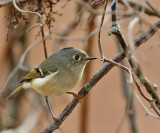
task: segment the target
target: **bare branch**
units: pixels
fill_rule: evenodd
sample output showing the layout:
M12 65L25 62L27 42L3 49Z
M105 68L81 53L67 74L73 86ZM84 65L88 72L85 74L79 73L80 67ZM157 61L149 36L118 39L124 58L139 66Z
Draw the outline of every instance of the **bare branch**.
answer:
M132 7L139 11L142 11L143 10L145 14L152 16L157 16L158 18L158 15L155 11L151 10L148 8L142 5L137 2L131 0L127 0L128 4ZM123 0L120 0L119 1L122 5L123 3L124 5ZM158 12L159 12L159 11L158 10Z
M81 100L92 88L102 77L110 71L110 69L114 67L114 65L109 63L107 64L106 64L91 78L83 87L79 92L78 95ZM63 111L57 118L61 121L63 122L73 110L79 102L78 100L74 98L66 107ZM155 34L157 30L156 30L152 27L150 27L147 31L134 41L135 42L135 46L138 47L144 42L145 39L145 43L149 38L150 40L150 37L154 35L154 32ZM56 123L52 122L54 123L52 123L41 133L52 133L55 129L56 131L57 127ZM117 62L121 62L125 57L125 53L123 52L120 53L112 59L113 61ZM158 26L156 27L159 28L160 28L160 21L157 21L154 25ZM146 37L146 34L151 34L151 35ZM153 32L150 32L151 31Z
M12 3L13 0L4 0L0 2L0 8ZM19 2L26 2L28 0L19 0Z
M138 101L144 110L145 110L146 114L147 115L148 115L157 119L160 119L160 117L156 115L155 115L152 113L148 111L148 110L142 101L139 97L137 93L136 92L135 90L134 93Z
M101 57L102 61L104 56L103 55L103 54L101 46L101 44L100 40L101 36L100 37L101 33L101 30L103 23L105 15L106 7L107 9L108 0L105 1L105 2L103 14L101 19L100 28L98 35L98 46Z
M14 6L16 9L17 10L22 13L25 13L34 14L38 16L39 16L40 20L42 18L40 14L36 12L23 10L18 7L16 3L16 0L14 0L12 1Z
M49 57L47 55L46 43L44 37L43 23L42 17L40 13L31 11L23 10L18 7L16 3L16 0L13 0L13 4L14 6L19 12L23 13L34 14L38 16L40 21L40 25L39 25L41 30L43 41L44 50L45 58Z
M118 23L117 15L115 14L117 16L112 15L112 21L117 23L116 25L112 25L112 29L110 30L109 34L115 34L120 43L123 50L133 70L133 71L139 79L140 81L155 101L156 104L159 109L160 109L160 99L155 89L154 84L151 83L143 74L141 70L139 65L135 59L133 55L133 53L130 47L127 43L120 29L120 27ZM111 1L113 2L112 8L113 12L116 12L117 9L117 5L116 0L114 1L115 0ZM149 35L151 35L150 33Z
M147 0L145 0L146 4L153 10L153 13L154 11L156 15L160 18L160 12L155 9Z

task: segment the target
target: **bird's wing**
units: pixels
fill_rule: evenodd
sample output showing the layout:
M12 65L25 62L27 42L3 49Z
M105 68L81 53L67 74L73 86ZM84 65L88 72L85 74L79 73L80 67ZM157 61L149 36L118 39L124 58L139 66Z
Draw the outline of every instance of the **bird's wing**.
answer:
M57 69L56 68L48 70L49 69L41 68L35 68L33 69L23 78L22 79L20 82L21 83L32 80L33 79L38 78L42 78L48 75L57 71Z
M35 68L33 69L24 77L22 79L20 82L21 83L27 81L29 81L36 78L42 78L44 76L42 76L40 71L38 70L40 69Z

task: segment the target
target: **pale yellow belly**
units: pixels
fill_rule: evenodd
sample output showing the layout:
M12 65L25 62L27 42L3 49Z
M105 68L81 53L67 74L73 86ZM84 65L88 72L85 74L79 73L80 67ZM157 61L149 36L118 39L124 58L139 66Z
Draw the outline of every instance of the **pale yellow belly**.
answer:
M74 87L77 83L79 80L80 79L76 80L72 79L73 78L69 79L64 79L60 80L56 75L58 73L54 73L50 75L45 77L46 78L41 78L33 79L31 83L32 88L35 90L39 93L45 96L47 96L51 95L56 96L64 93L68 91Z

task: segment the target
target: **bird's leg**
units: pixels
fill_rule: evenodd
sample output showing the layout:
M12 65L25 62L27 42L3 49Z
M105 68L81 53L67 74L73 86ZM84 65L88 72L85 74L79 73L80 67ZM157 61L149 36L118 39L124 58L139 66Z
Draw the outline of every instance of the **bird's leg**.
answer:
M61 121L55 117L55 116L52 111L52 110L48 101L48 96L45 96L46 102L48 107L53 119L59 129L59 125L61 124Z
M74 98L75 98L81 103L82 102L78 95L76 93L72 92L65 92L68 94L72 94Z

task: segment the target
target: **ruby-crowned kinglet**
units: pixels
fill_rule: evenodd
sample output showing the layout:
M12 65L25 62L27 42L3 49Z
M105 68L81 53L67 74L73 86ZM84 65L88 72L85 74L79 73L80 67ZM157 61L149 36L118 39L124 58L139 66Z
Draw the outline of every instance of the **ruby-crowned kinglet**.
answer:
M85 67L88 60L92 60L97 58L93 57L88 57L87 53L79 49L71 47L67 47L58 51L46 59L37 67L31 70L21 81L21 85L16 89L8 96L8 100L15 98L21 91L28 88L32 88L42 95L46 96L53 95L51 96L56 96L64 93L68 91L74 87L80 80L82 76Z

